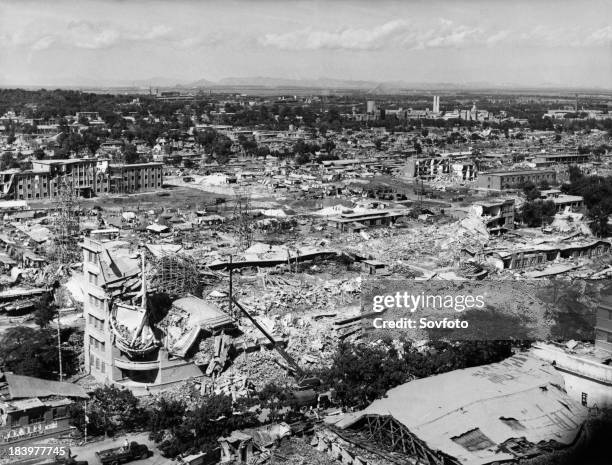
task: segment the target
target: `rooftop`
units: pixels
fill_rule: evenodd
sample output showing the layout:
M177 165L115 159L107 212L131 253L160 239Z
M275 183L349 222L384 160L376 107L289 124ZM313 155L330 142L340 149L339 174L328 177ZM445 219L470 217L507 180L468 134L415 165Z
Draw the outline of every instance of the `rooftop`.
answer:
M553 174L556 172L552 170L538 170L535 169L531 170L527 170L505 171L494 171L481 173L481 175L507 176L510 175L520 175L543 174Z
M8 400L38 397L60 396L63 397L88 398L88 395L82 387L71 383L48 380L33 377L10 374L8 373L4 375L5 381L5 386L8 391Z
M524 437L533 444L553 440L568 446L574 441L588 413L587 408L572 400L562 388L563 380L551 364L540 359L530 352L514 356L499 363L454 371L410 382L390 390L385 398L374 401L370 406L361 412L346 415L336 426L347 428L365 415L391 415L427 444L433 450L438 450L458 459L463 464L477 465L516 459L513 454L502 450L498 447L509 439ZM468 443L467 438L476 435L479 440L476 444Z

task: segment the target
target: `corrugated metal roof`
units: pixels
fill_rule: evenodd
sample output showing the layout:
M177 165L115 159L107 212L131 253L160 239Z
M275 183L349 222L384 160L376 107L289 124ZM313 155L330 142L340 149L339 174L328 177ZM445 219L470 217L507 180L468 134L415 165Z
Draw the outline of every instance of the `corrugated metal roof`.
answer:
M463 464L478 465L515 458L512 454L497 450L498 446L511 438L524 437L532 443L551 440L564 444L572 443L587 415L587 409L573 400L562 390L563 380L550 364L528 353L514 356L500 363L454 371L447 373L406 383L388 391L387 396L374 402L360 414L348 416L336 424L342 428L348 427L364 415L391 415L427 444L433 450L438 450L456 458ZM476 429L493 442L494 446L470 451L456 440ZM513 425L521 425L520 432Z

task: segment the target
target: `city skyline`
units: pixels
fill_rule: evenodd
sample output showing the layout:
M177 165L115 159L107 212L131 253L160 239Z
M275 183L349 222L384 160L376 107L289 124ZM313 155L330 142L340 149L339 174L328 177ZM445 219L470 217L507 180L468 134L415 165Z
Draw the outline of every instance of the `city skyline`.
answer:
M0 85L112 86L150 80L172 84L186 84L201 80L217 81L230 77L247 78L260 76L296 80L330 79L374 82L479 84L496 85L609 88L612 75L612 27L606 21L612 14L610 2L594 0L580 3L567 1L505 2L474 0L451 2L442 0L398 2L386 0L373 5L359 1L318 2L314 1L176 1L60 0L51 4L37 0L21 2L2 0L0 4Z

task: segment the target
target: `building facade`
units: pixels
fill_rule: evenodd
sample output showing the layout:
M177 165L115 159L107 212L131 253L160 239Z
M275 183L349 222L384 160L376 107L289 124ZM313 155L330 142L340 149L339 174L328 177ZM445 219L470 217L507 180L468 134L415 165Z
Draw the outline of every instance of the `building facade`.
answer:
M176 355L157 337L148 317L148 307L147 300L142 301L142 287L143 251L132 250L127 242L117 240L118 230L93 231L91 236L80 243L83 251L83 272L86 282L83 315L85 320L84 343L85 371L100 382L118 385L128 388L138 395L165 388L185 379L202 376L202 372L192 361Z
M62 185L71 186L79 196L90 197L107 194L147 192L161 189L163 182L163 163L151 163L127 165L110 165L107 160L89 159L68 159L66 160L40 160L32 162L32 169L24 171L16 170L7 170L0 173L0 196L7 200L32 200L57 198L60 194Z
M554 165L566 165L587 163L589 160L589 154L580 154L576 153L574 154L546 154L535 156L533 161L537 167L546 167Z
M552 170L523 170L519 171L504 171L480 173L478 178L477 187L490 190L501 190L521 188L525 183L530 182L538 185L545 181L549 184L556 184L556 172Z
M480 214L484 221L488 231L492 234L500 233L504 231L514 229L515 209L515 203L514 199L503 199L505 200L482 202L478 202L474 204L475 207Z
M80 386L70 383L47 380L37 378L6 373L0 375L0 445L8 446L13 445L20 446L35 441L69 435L75 428L70 424L71 420L69 409L76 402L86 400L88 396L84 389Z

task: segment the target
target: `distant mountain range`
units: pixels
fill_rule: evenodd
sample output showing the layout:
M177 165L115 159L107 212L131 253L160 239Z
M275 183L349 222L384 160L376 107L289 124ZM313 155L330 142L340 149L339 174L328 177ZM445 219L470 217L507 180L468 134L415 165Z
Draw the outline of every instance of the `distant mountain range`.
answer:
M433 82L379 81L339 79L322 77L313 79L299 79L257 76L251 77L226 77L214 82L205 78L194 81L190 81L161 77L157 77L122 83L121 87L160 88L181 88L185 89L202 88L248 88L289 89L294 88L327 90L350 90L363 91L374 95L390 94L400 91L421 90L458 90L502 89L506 90L517 89L532 89L536 90L549 89L571 89L575 87L566 87L550 84L533 85L529 86L508 82Z
M507 91L518 90L531 90L535 91L550 90L568 90L588 89L585 87L566 87L553 84L545 84L528 86L514 83L462 82L423 82L413 83L402 81L386 81L354 80L330 78L300 79L269 77L262 76L246 77L228 77L213 81L203 78L195 81L159 76L146 79L128 80L108 80L85 77L74 76L63 78L58 78L39 85L0 85L0 87L55 88L98 89L160 89L205 89L234 90L254 88L274 90L311 89L335 91L342 90L360 91L373 95L380 95L411 91L477 90L496 89ZM591 90L605 90L600 88L587 88Z

